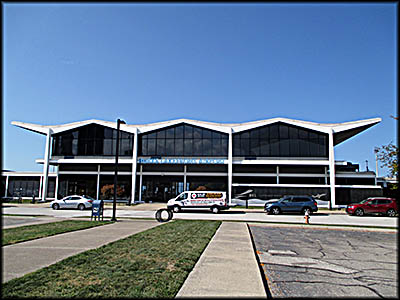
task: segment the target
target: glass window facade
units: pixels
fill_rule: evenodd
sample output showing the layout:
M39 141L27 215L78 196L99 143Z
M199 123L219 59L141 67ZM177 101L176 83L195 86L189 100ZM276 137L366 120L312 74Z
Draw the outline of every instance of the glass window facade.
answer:
M88 195L96 199L97 177L96 175L68 175L60 174L59 176L58 199L68 196L73 195Z
M186 124L184 124L141 134L139 137L139 156L157 156L182 157L186 156L191 157L228 157L228 134L223 133Z
M19 176L17 177L10 177L9 180L7 195L9 197L33 197L34 194L36 198L39 196L40 180L40 176L25 177Z
M83 126L72 130L53 135L52 155L57 156L115 156L117 134L117 130L99 125L93 124ZM134 135L126 132L120 131L119 156L132 156L133 150L133 139Z
M240 157L319 157L328 158L328 135L326 134L279 122L273 124L237 133L233 135L233 156Z

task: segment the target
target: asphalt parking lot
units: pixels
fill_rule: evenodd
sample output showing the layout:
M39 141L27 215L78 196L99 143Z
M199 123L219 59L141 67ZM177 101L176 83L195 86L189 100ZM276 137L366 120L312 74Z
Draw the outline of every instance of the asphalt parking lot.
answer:
M383 297L398 298L398 269L397 246L397 232L368 231L364 229L325 229L313 227L305 228L305 226L272 226L255 224L249 226L270 293L272 297Z

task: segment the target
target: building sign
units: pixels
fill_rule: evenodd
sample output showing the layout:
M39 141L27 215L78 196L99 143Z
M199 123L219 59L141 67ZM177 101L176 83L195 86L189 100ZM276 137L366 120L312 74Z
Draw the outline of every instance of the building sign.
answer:
M164 159L154 158L150 158L142 159L144 158L139 158L137 163L146 164L227 164L227 160L223 159L198 158L189 159L187 158L172 158Z

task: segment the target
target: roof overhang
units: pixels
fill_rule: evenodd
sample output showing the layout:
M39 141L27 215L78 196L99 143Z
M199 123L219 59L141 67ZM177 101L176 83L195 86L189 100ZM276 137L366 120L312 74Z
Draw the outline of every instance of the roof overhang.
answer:
M16 121L11 122L11 124L31 131L38 133L47 135L49 129L51 130L52 134L56 134L84 126L91 124L95 124L107 127L114 129L117 129L117 123L113 122L97 120L84 120L86 121L81 121L59 125L42 125L27 123ZM135 128L125 124L120 124L120 130L128 132L133 133L135 132Z
M381 118L377 118L340 123L318 123L306 121L284 118L274 118L270 119L241 123L226 124L186 119L179 119L154 123L138 125L121 124L120 130L132 133L143 133L168 127L180 124L188 124L221 132L228 133L232 132L235 133L280 122L328 134L333 133L334 145L336 145L381 122ZM50 128L52 134L56 134L90 124L96 124L114 129L118 128L116 122L96 120L88 120L60 125L43 125L33 124L16 121L10 123L14 125L37 133L47 135Z
M373 119L363 120L345 123L338 125L333 128L333 135L334 145L335 145L339 144L348 139L356 135L361 132L366 130L371 127L381 122L381 118L375 118Z

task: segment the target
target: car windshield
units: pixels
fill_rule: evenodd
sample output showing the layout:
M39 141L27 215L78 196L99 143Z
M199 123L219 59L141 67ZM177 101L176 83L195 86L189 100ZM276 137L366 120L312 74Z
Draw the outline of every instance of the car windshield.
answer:
M364 199L366 200L363 200L359 203L362 204L363 204L369 201L369 199Z

